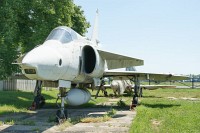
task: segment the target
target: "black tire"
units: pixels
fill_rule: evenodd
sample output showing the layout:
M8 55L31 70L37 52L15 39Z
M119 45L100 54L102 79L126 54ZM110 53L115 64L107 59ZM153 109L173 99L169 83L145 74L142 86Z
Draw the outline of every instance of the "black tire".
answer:
M61 114L61 110L57 110L56 115L56 122L61 123L62 123L67 119L68 115L67 110L64 110L64 112L65 116L62 116Z
M34 101L36 104L36 109L42 108L45 104L45 99L41 94L40 96L36 96L34 99Z
M143 97L143 88L140 88L139 95L139 97Z
M45 104L45 100L44 96L41 96L40 99L39 108L42 108Z
M67 110L64 110L65 118L67 119L68 118L68 114Z
M134 101L132 101L134 106L136 107L138 104L138 97L135 97L134 95L133 100Z
M107 91L104 91L104 96L107 97L108 95Z
M56 115L56 120L54 120L58 123L60 123L61 115L61 111L59 110L57 110Z

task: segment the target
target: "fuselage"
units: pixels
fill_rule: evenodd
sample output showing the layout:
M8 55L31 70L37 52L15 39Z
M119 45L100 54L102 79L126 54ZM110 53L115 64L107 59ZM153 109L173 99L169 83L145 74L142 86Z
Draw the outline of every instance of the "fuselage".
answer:
M92 82L92 78L101 77L103 73L104 69L104 61L98 54L96 50L96 46L90 41L84 38L77 33L71 29L67 27L62 26L54 29L47 38L45 42L32 50L26 54L22 61L22 66L21 64L23 74L30 79L41 80L48 80L52 81L63 80L71 81L79 83L82 82ZM100 67L97 65L102 64Z

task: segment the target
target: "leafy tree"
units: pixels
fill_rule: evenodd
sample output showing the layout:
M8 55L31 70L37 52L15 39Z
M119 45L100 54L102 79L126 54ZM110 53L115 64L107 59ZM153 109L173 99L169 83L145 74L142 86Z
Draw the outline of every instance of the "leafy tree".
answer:
M0 66L0 77L1 79L6 77L12 74L12 71L16 71L17 70L17 66L11 64L17 57L18 54L17 49L17 43L19 31L19 29L16 21L17 17L15 13L15 8L10 5L16 2L10 1L0 1L0 6L1 4L0 11L0 21L1 19L0 26ZM2 6L3 4L3 8Z
M26 52L33 48L36 45L43 43L43 42L48 35L51 30L56 27L61 25L65 25L72 28L73 29L82 35L87 31L85 30L89 27L89 23L86 20L81 9L81 7L75 5L72 0L36 0L38 1L32 0L31 2L29 1L24 2L25 5L29 5L30 6L25 6L26 8L24 13L18 18L22 19L18 22L20 27L20 33L22 34L21 39L21 41L23 45L23 52Z
M42 44L45 39L53 28L63 25L70 27L82 35L86 32L88 27L90 26L85 17L83 11L80 6L75 5L72 0L27 0L29 1L21 0L0 0L0 32L0 78L4 78L8 76L17 71L17 66L10 64L17 58L20 53L24 53L29 51L39 44Z

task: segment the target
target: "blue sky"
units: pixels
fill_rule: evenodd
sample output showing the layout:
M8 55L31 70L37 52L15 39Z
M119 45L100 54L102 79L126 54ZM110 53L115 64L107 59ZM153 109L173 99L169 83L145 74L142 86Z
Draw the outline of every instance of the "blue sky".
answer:
M137 71L148 72L164 73L187 74L200 74L200 4L200 0L74 0L75 4L81 6L87 19L93 27L96 8L99 8L99 39L103 49L117 53L126 55L144 60L144 66L136 67ZM92 26L86 35L86 36L91 37Z

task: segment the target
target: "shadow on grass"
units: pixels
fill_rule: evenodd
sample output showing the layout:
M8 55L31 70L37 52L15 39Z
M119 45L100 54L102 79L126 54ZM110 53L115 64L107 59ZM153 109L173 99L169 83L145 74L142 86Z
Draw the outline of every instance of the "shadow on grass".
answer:
M10 124L12 125L2 130L0 127L0 132L15 132L15 130L19 130L19 132L27 132L23 130L25 129L18 129L18 125L22 125L21 124L26 127L30 127L32 129L28 132L34 132L39 130L40 131L35 124L36 123L34 120L30 120L28 119L32 117L37 114L39 114L36 112L35 114L35 111L31 112L26 109L29 107L30 107L33 101L34 97L33 92L14 91L0 91L0 122L5 123L10 125ZM56 103L48 103L46 104L45 104L44 108L51 108L58 107L54 104ZM53 99L57 100L55 98L47 94L43 94L46 100L51 100ZM52 126L47 126L44 128L49 128ZM45 118L48 119L48 118L49 117Z
M152 96L143 96L143 98L162 98L164 97Z
M103 98L102 97L110 98L114 98L127 97L133 97L133 94L126 94L126 93L122 95L118 95L110 94L107 96L102 95L98 95L97 99L99 97ZM95 97L97 95L92 94L94 95L91 95L91 97Z
M15 115L14 114L10 115L6 115L10 118L6 118L5 121L10 121L10 122L14 121L14 125L9 126L11 127L6 127L6 128L2 130L0 128L0 132L42 132L47 131L52 127L56 125L57 124L53 121L48 121L54 119L55 119L56 109L39 109L41 110L37 110L36 113L19 113ZM75 122L75 124L80 122L81 118L94 117L104 117L105 113L111 110L116 107L111 106L107 106L103 108L91 108L75 107L71 109L70 106L65 109L68 109L68 118L70 118L72 124L73 123ZM111 118L119 118L127 116L127 114L116 114ZM122 110L127 110L125 109L119 109ZM92 105L94 104L89 104Z
M3 109L0 111L0 115L5 114L13 113L15 112L12 107L13 107L20 110L21 109L25 109L31 106L32 102L33 102L34 96L32 92L15 91L0 91L0 107ZM54 99L54 98L48 95L44 94L43 95L47 101L49 99ZM53 104L49 103L46 106L46 107L53 106Z
M100 108L105 109L107 110L108 109L125 110L129 110L130 109L130 105L119 106L117 105L100 105L102 104L98 105L95 103L87 103L85 104L77 106L74 106L66 105L66 109L86 109L95 108L102 109Z
M146 104L142 103L141 105L143 105L149 108L162 108L160 109L165 108L170 108L176 106L182 106L179 104Z
M33 92L13 91L0 91L0 107L4 108L5 105L5 110L0 110L1 117L0 121L6 122L4 121L10 122L15 124L3 130L3 132L11 132L16 130L20 132L40 132L45 131L45 130L50 128L56 124L54 123L47 123L48 120L50 116L55 116L57 107L55 103L46 103L43 109L40 109L33 113L26 111L26 108L31 106L34 97ZM71 114L78 112L76 115L77 116L79 115L80 117L85 116L92 112L94 115L96 110L96 112L106 112L111 110L112 109L126 110L129 109L129 106L122 107L105 105L107 106L101 105L96 105L96 103L88 103L81 106L73 107L66 105L66 109L74 108L75 110L72 109ZM46 100L50 100L55 99L56 102L55 98L47 94L43 94ZM18 122L20 122L24 124L24 128L30 128L26 130L22 129L19 129ZM13 108L7 109L6 110L6 106L10 106L22 111L17 112L12 109ZM40 125L42 120L43 123L44 121L44 126ZM119 115L115 117L123 117L123 115ZM81 112L85 110L87 111L83 112ZM2 132L1 130L0 128L0 132ZM52 109L54 110L49 110Z

